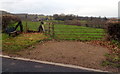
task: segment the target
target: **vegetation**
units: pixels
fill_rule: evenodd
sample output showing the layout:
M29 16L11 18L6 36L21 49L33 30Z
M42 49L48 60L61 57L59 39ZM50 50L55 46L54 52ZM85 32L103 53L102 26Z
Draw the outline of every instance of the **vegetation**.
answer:
M2 39L2 45L3 51L8 52L13 52L18 51L27 47L31 46L36 43L42 40L47 39L47 36L46 36L42 33L23 33L15 37L12 37L5 33L0 34L3 36L0 38L1 41ZM27 21L28 27L30 30L37 31L38 29L39 24L40 26L39 22L33 22ZM22 22L24 29L23 28L24 32L26 31L26 21L22 21ZM14 24L8 25L13 27L18 23L12 23ZM18 30L20 30L19 26L17 29Z
M112 40L116 40L120 42L120 23L108 23L106 30L108 35L108 39Z
M70 15L60 14L54 14L53 16L54 20L59 20L63 21L68 20L90 20L91 21L95 19L96 21L96 19L103 20L107 20L107 18L105 16L104 18L98 17L86 17L88 16L84 17L80 16L71 14Z
M20 21L20 18L16 16L12 15L2 15L2 31L4 32L7 27L12 27L10 26L14 27L14 24L19 21Z
M115 67L120 68L120 23L115 23L117 22L113 23L108 23L106 29L106 31L108 35L107 34L107 39L111 41L111 45L110 43L111 47L108 49L110 49L110 53L105 55L106 57L106 61L103 61L102 65L105 66L111 66Z
M109 54L107 53L105 54L106 58L106 60L102 62L102 65L105 66L110 66L120 68L120 56L119 52L120 54L120 49L116 49L114 48L112 49L111 49Z
M105 31L104 29L94 28L88 26L88 27L82 25L82 26L73 25L67 24L67 25L62 21L50 20L52 21L45 21L46 23L44 24L46 32L46 34L51 34L51 37L53 37L56 39L71 40L80 40L84 41L95 40L103 40L103 39L105 35ZM15 37L9 37L7 34L3 33L2 35L2 39L3 45L2 43L3 51L13 53L16 51L19 51L30 46L31 46L34 48L36 47L32 46L36 43L42 41L40 40L48 39L48 37L42 33L28 33L19 35ZM118 28L119 26L115 24L116 25L109 25L109 27L107 27L107 32L110 40L112 40L112 44L110 44L116 46L109 51L112 51L108 54L106 54L104 55L108 58L106 60L102 62L103 67L104 66L109 66L107 65L117 67L119 68L120 66L120 49L119 36L120 38L119 34L119 30ZM38 31L38 28L40 24L40 22L35 22L27 21L27 25L26 25L26 21L22 21L23 27L24 32L26 31L26 26L27 28L29 30ZM48 22L53 22L56 24L52 25L52 24L49 26ZM84 24L88 21L79 21L80 24L84 23ZM18 23L14 23L10 26L13 26L17 24ZM20 30L20 28L16 29L19 30ZM53 27L54 25L54 29ZM49 29L50 27L50 31ZM53 35L54 33L54 36Z
M87 27L72 25L56 24L54 25L55 29L54 27L55 37L54 35L55 39L59 39L74 40L95 40L95 38L101 38L105 37L103 36L104 34L104 30L102 29L91 28ZM24 33L17 36L15 37L9 37L8 34L2 33L2 38L3 44L2 48L3 46L3 51L9 52L10 51L18 51L27 47L31 46L36 43L47 38L47 36L43 35L45 34L39 33L30 33L30 34L28 33L24 34ZM40 24L39 22L35 22L27 21L28 26L27 24L29 30L38 31L38 28ZM25 32L26 28L26 21L23 21L22 23L24 28L24 32ZM45 29L48 30L48 26L49 26L46 22L45 27ZM52 34L52 30L50 30L51 32L50 32L52 36ZM59 22L57 21L53 20L55 21L51 21L54 22ZM52 22L50 21L44 21L47 22ZM16 29L19 30L19 29L20 28ZM61 22L63 21L58 21ZM13 24L14 25L17 23ZM85 34L87 35L82 35Z
M59 39L72 40L102 40L102 37L103 39L105 34L104 29L100 29L87 27L74 25L64 25L64 22L62 21L50 20L52 21L44 21L47 22L54 22L55 23L54 28L55 39ZM40 22L35 22L27 21L28 26L27 24L29 30L38 31L38 28L40 24ZM47 32L48 34L49 27L48 23L46 23L44 24L45 28L45 29ZM26 21L23 21L24 31L26 30ZM52 31L52 25L49 26L51 27L50 32L51 36L53 33L52 34L53 29ZM85 22L87 21L84 21L81 23Z
M109 54L110 55L105 57L107 57L107 61L111 64L110 65L115 67L120 68L120 42L115 40L112 40L111 43L111 45L115 45L113 46L115 47L111 48L110 52L111 51Z
M40 22L35 22L27 21L27 27L26 25L26 21L24 21L22 22L23 26L24 33L26 30L26 26L28 30L38 31L38 28L40 24Z
M47 38L44 34L40 33L32 33L22 34L15 37L10 37L6 34L3 33L2 36L2 45L3 51L8 52L13 52L18 51L27 47L31 46L36 43L41 41L42 40L46 39Z
M85 41L92 40L103 40L105 33L104 29L100 29L100 28L104 28L104 23L106 22L107 18L100 18L90 17L92 18L85 17L81 17L73 15L58 15L56 14L52 17L56 20L45 21L45 29L47 31L46 34L50 34L52 38L53 36L55 40L56 39L73 40L81 40ZM11 37L7 35L9 34L2 33L0 35L1 36L2 35L2 39L1 37L0 38L0 42L2 40L2 51L13 53L16 51L19 51L30 46L32 46L32 48L36 48L33 45L36 43L41 41L45 39L48 39L48 37L42 33L27 33L23 33L15 37ZM109 23L107 26L106 31L108 35L107 36L108 39L111 40L111 44L110 52L109 54L105 54L106 58L106 60L102 62L102 65L105 66L113 66L119 68L120 68L120 23ZM3 15L2 18L2 31L4 31L6 27L15 27L15 26L20 19L17 17L13 15ZM24 32L27 30L38 31L38 28L40 24L40 22L34 22L30 21L26 20L28 21L22 21L23 27ZM49 26L48 22L53 22L56 24L52 25L52 24ZM17 30L20 30L20 28L17 28ZM41 18L43 18L42 16ZM53 27L54 25L54 29ZM49 29L50 27L50 31ZM104 43L103 45L105 45Z
M102 40L103 37L104 39L104 33L105 35L104 29L100 29L87 27L82 26L70 25L59 24L55 24L54 27L54 31L53 31L51 27L50 33L52 36L53 32L54 32L54 38L57 39L74 40ZM47 26L49 25L45 26L47 30L49 27ZM52 25L49 26L52 27Z

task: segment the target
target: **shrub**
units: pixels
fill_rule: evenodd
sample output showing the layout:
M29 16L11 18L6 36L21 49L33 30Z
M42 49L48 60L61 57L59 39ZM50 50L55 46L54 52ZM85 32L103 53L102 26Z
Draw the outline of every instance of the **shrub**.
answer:
M116 40L120 42L120 23L108 23L106 29L107 34L107 38L111 40Z
M8 25L11 25L19 21L20 21L19 17L12 15L2 15L2 29L3 33L4 31Z

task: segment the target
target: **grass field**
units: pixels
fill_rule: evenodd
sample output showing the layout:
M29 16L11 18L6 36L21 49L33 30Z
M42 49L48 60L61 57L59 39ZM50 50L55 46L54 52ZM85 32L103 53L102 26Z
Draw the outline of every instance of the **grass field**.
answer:
M73 40L102 40L102 38L104 38L105 33L104 29L93 28L81 26L71 25L57 24L55 24L54 27L54 38L57 39ZM48 29L48 25L46 25L46 29ZM52 29L50 30L51 32L52 35L52 31L53 31Z
M37 31L40 24L40 22L33 22L27 21L27 26L29 31L30 30ZM26 21L21 22L23 23L23 28L25 32L26 29Z
M24 33L19 35L15 37L12 37L7 34L3 33L1 34L0 35L2 35L2 38L1 36L0 40L2 40L2 50L7 52L8 50L8 52L11 51L18 51L25 48L33 45L38 42L47 38L48 37L41 33L32 33L28 34L30 33L24 34ZM28 23L28 27L30 30L37 31L38 29L39 24L40 26L39 22L27 22ZM26 23L24 20L22 23L23 25L23 29L25 33L26 27ZM14 26L18 23L16 23L11 26ZM20 30L19 26L17 29L18 30Z
M54 34L55 32L54 38L57 39L72 40L85 40L83 41L90 40L97 40L97 39L101 40L103 39L100 39L104 37L104 33L105 33L103 29L92 28L88 27L78 26L72 25L56 24L54 26ZM3 47L3 51L17 51L30 46L36 43L37 42L38 42L47 38L48 38L48 37L41 33L37 34L39 33L35 34L37 33L24 34L24 33L19 35L15 37L9 37L8 34L3 33L2 36ZM32 22L28 21L27 24L28 22L28 26L29 30L37 31L40 24L40 22ZM24 32L26 29L26 23L27 22L23 21ZM48 30L48 26L50 25L46 24L45 25L45 29ZM52 34L52 30L49 31L51 31L50 33ZM52 22L56 22L58 21L54 21ZM16 29L19 30L19 29L20 28ZM50 22L49 20L48 22Z
M54 34L55 39L59 39L72 40L102 40L102 37L103 39L105 34L104 29L93 28L80 26L72 25L57 24L55 24L54 27L54 32L55 36ZM28 21L27 24L28 22L28 28L29 30L38 31L38 28L40 24L40 22L32 22ZM23 21L24 31L26 30L25 26L26 28L26 23L27 22ZM54 20L50 21L44 21L47 22L63 22L61 21L57 21ZM48 32L48 26L50 25L46 24L45 23L45 28ZM52 35L52 30L50 30L51 32ZM83 22L85 22L84 20Z

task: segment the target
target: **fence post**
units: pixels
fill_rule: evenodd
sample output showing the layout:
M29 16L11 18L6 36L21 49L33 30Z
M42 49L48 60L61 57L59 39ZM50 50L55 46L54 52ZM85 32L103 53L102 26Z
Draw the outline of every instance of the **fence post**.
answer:
M25 15L26 21L26 33L28 30L28 14Z
M50 24L49 22L49 26L48 29L49 27L48 33L50 36Z
M52 33L53 31L52 36L54 40L55 35L54 28L54 23L52 23Z

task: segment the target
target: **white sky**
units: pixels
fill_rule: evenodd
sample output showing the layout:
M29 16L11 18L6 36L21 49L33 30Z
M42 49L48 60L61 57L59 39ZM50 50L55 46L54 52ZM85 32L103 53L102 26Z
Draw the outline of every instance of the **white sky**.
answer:
M0 10L5 10L10 12L19 13L35 13L48 15L59 14L63 13L66 14L73 14L81 16L102 16L113 17L117 17L118 15L118 4L119 0L0 0Z

